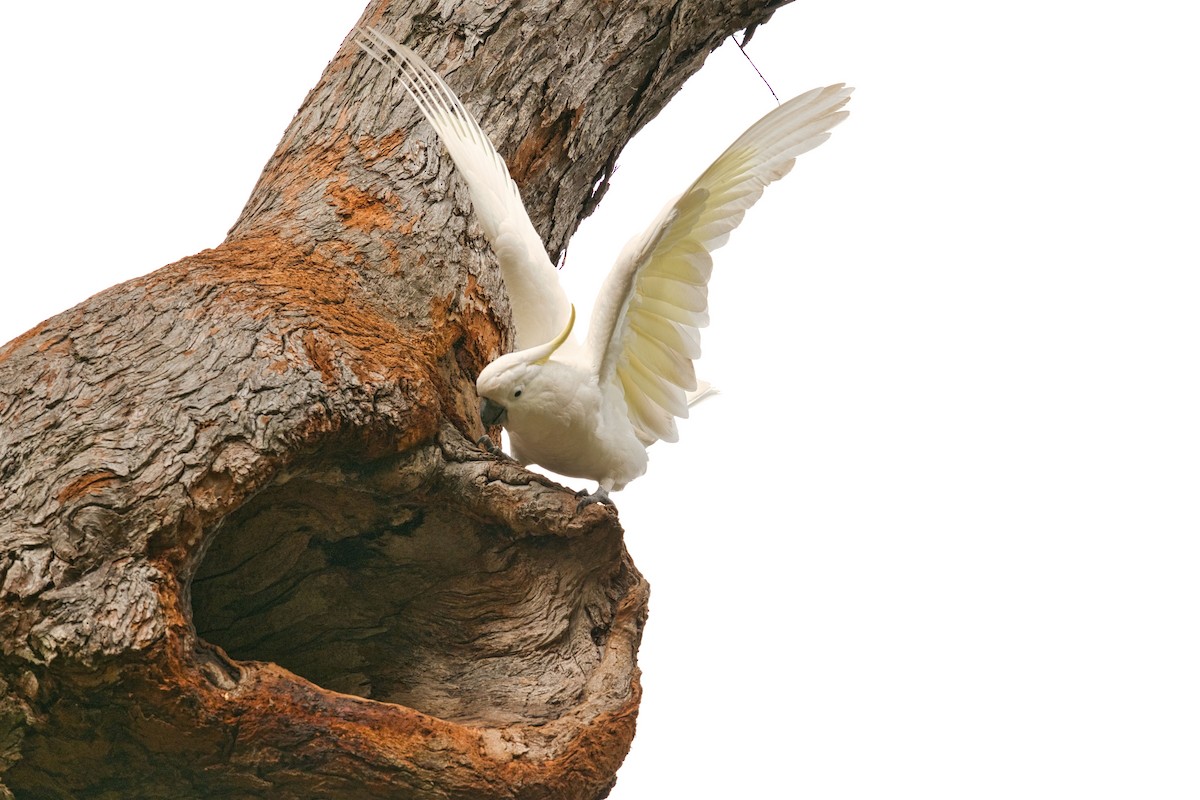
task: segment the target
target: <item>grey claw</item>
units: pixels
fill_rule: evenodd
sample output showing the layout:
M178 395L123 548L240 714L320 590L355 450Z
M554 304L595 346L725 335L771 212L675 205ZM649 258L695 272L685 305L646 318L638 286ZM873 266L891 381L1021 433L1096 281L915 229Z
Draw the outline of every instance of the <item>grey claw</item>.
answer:
M483 435L477 440L476 444L492 455L507 461L516 461L512 457L507 454L491 440L488 435Z
M615 509L615 504L610 497L608 492L602 487L598 487L594 493L589 493L585 490L581 490L575 493L580 499L577 505L577 512L581 511L588 506L594 504L599 503L607 505Z

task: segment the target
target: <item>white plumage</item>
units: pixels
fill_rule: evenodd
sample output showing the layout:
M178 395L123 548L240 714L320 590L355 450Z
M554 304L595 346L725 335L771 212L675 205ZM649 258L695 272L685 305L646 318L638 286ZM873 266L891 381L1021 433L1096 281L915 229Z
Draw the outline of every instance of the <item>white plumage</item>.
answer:
M712 269L711 252L722 245L768 184L788 173L796 157L827 140L830 129L844 119L851 90L843 85L814 89L779 106L748 129L677 198L667 204L648 229L625 245L596 299L585 343L570 339L575 315L502 158L450 89L414 52L374 29L359 30L358 44L396 75L441 138L468 187L482 228L496 251L510 299L518 349L493 361L479 374L477 385L484 422L505 424L516 459L537 464L561 474L596 480L600 487L589 499L603 499L646 471L648 446L658 440L677 441L676 417L687 417L689 394L698 388L692 362L700 355L699 328L708 324L707 285Z

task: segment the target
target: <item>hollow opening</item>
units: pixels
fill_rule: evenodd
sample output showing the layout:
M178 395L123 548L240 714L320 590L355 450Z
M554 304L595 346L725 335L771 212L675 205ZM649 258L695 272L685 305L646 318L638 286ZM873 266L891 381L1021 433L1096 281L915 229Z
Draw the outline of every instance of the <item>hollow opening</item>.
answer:
M301 475L267 488L223 521L191 582L193 621L198 635L240 660L271 661L327 689L404 705L455 722L499 725L555 719L576 704L600 659L617 603L634 580L621 557L620 533L595 536L515 535L506 528L463 510L452 496L436 492L391 497L339 472Z

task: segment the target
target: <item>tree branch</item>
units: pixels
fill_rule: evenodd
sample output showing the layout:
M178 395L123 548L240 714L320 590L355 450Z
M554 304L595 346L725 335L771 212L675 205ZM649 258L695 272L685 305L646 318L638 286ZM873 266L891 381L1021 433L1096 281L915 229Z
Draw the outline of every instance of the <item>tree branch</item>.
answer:
M293 120L225 244L101 293L0 348L0 781L22 797L351 797L592 798L605 796L631 742L640 693L636 659L649 588L625 551L615 512L596 505L576 514L573 493L469 445L482 431L475 408L474 376L508 345L508 312L497 270L452 165L402 94L347 40ZM421 50L457 90L505 155L552 254L559 251L590 207L594 185L626 142L730 33L764 22L780 2L545 2L439 5L377 0L362 19Z

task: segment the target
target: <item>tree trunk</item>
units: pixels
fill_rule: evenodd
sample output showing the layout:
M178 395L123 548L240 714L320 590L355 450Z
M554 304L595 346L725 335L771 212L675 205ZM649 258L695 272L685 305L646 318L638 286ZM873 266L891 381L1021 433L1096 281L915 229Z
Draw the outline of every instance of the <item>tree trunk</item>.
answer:
M397 85L347 39L299 111L224 244L102 293L42 324L0 349L0 792L23 798L592 798L606 796L633 736L640 692L636 659L649 588L626 554L615 513L597 504L576 513L573 493L470 445L481 433L472 380L510 342L508 309L495 263L448 157ZM597 202L620 149L731 32L764 22L783 0L665 0L457 3L376 0L362 18L420 51L459 93L504 156L553 255Z

